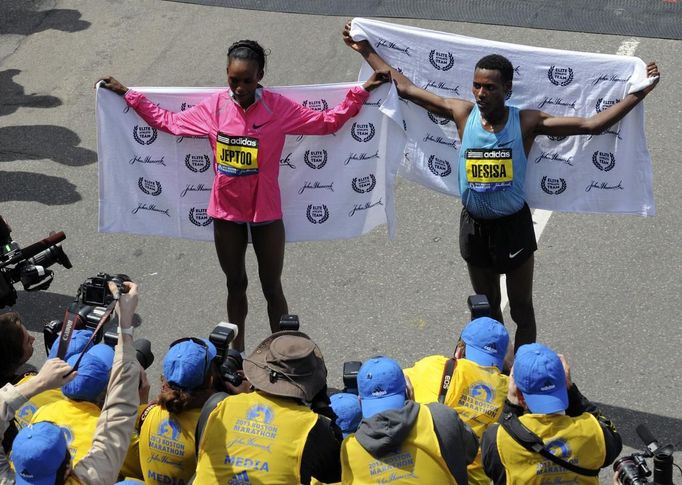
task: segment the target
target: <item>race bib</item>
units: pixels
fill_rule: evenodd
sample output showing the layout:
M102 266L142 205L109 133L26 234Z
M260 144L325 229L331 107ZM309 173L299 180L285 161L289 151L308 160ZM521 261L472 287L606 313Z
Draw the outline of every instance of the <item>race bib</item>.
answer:
M512 150L508 148L493 148L491 149L467 149L465 153L466 170L467 184L470 189L479 192L497 191L512 186L513 176L513 169Z
M245 136L237 136L229 135L218 132L216 142L216 159L218 171L226 175L235 176L253 175L258 173L258 148L259 142L258 138Z

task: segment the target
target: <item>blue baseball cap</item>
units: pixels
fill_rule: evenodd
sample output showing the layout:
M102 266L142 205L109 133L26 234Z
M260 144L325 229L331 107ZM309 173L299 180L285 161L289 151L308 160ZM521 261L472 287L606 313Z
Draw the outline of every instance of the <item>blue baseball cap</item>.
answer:
M400 408L404 405L406 398L405 392L406 388L406 382L402 369L395 360L383 356L379 356L366 361L361 367L358 374L358 393L361 398L362 416L368 418L376 414L387 410Z
M16 471L15 482L19 485L55 485L58 472L67 455L67 443L62 428L50 422L39 422L22 429L17 435L12 445L11 460Z
M201 339L190 338L179 340L172 344L164 358L163 369L164 377L167 382L182 389L189 390L195 389L201 386L204 382L211 363L217 354L216 348L208 339ZM204 345L198 342L203 342Z
M63 394L70 399L77 400L95 402L100 394L106 389L109 379L109 374L113 365L114 355L114 349L105 344L97 344L86 351L81 360L78 368L76 377L73 380L62 387ZM77 354L70 357L67 361L69 365L74 366L79 356Z
M337 393L330 397L331 406L337 417L336 422L342 432L344 438L356 431L362 419L362 409L357 395L349 393Z
M84 330L78 329L73 331L64 360L68 360L73 355L80 354L86 346L92 334L92 330ZM58 337L53 343L48 354L48 359L57 358L57 354L60 340ZM61 332L58 336L61 337ZM91 342L90 347L93 346Z
M461 339L466 345L465 358L474 362L482 366L495 366L502 370L504 364L504 360L509 342L509 334L505 327L499 322L489 317L481 317L473 320L466 325L461 334Z
M529 410L533 413L546 414L564 411L568 406L568 398L565 373L561 360L555 352L542 344L534 343L520 346L516 354L513 370L513 378L516 385L523 395Z

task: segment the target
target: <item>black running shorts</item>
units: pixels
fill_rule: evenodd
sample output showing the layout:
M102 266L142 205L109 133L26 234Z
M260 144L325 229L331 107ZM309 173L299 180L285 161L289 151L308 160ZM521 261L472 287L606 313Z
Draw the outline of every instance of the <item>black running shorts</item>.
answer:
M524 204L524 208L513 214L495 219L475 219L463 207L460 220L460 251L463 259L473 266L488 269L500 274L507 273L517 268L527 260L537 248L531 213L528 205Z

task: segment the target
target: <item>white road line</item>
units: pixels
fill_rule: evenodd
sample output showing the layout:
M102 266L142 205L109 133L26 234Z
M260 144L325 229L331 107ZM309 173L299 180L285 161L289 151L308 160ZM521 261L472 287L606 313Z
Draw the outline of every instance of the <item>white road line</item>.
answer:
M540 209L535 209L532 215L535 229L536 241L539 243L540 238L553 212ZM623 40L617 50L616 55L629 56L633 56L640 42L637 38L628 38L630 39ZM501 310L504 312L508 304L507 288L505 275L501 275L500 281L501 301Z

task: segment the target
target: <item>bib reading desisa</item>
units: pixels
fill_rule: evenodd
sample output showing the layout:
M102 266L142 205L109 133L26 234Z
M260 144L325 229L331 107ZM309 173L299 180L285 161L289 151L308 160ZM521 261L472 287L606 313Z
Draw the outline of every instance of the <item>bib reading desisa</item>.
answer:
M502 148L482 149L466 149L465 156L466 178L468 187L474 191L481 192L498 191L512 186L513 176L513 167L512 150L509 148Z

